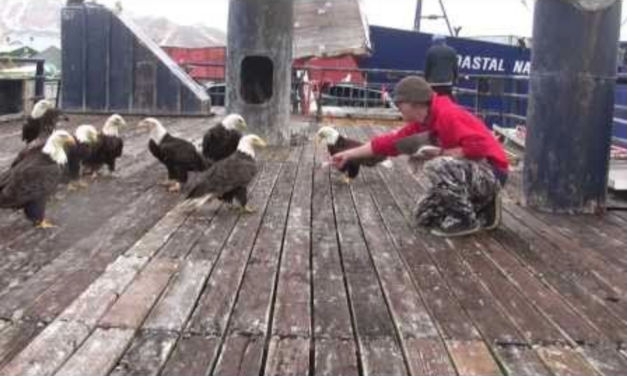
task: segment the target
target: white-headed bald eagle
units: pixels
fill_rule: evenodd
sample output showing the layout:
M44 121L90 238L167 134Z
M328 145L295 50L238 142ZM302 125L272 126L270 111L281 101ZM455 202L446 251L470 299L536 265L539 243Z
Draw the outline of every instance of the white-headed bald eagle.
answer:
M181 189L181 185L188 182L188 172L200 172L204 171L210 167L211 163L203 157L192 143L186 140L170 135L159 120L152 118L146 118L137 125L141 128L150 128L149 152L167 168L168 174L168 190L171 192L179 192Z
M210 128L205 134L203 138L202 149L204 157L213 162L216 162L226 158L232 154L237 150L238 145L243 133L247 128L246 122L242 116L237 114L230 114L218 124Z
M22 128L22 138L26 143L30 143L38 139L46 140L54 130L60 118L66 121L69 119L60 110L56 108L54 104L48 100L40 100L34 107L31 113L27 118L25 123Z
M75 132L75 139L76 143L68 149L67 178L69 179L68 190L74 190L80 188L85 188L89 185L81 179L81 166L94 152L96 150L99 139L98 131L93 125L80 125Z
M252 213L256 210L247 205L248 186L254 178L257 173L257 167L255 157L255 147L267 147L267 143L256 135L248 135L241 138L235 153L223 160L215 163L211 168L201 174L198 180L188 193L187 199L196 199L201 198L197 205L201 205L215 197L230 204L235 200L240 204L241 210L245 213Z
M316 144L323 141L327 146L328 152L332 156L341 152L364 145L360 142L346 137L342 135L335 129L328 126L324 126L317 132L315 140ZM349 161L340 171L345 174L344 181L349 183L358 176L360 166L374 167L379 164L388 168L392 166L391 162L385 156L376 156L374 157Z
M41 149L37 148L26 149L7 171L0 175L0 208L17 209L23 209L27 218L40 228L48 228L53 226L45 218L46 203L49 196L55 192L59 183L68 160L67 151L75 142L74 137L65 131L59 130L53 132Z
M117 159L121 157L123 153L124 140L119 135L119 128L126 126L126 122L122 116L115 114L108 118L100 132L98 133L96 142L92 146L92 150L83 161L83 166L96 176L101 168L106 165L110 173L115 172Z

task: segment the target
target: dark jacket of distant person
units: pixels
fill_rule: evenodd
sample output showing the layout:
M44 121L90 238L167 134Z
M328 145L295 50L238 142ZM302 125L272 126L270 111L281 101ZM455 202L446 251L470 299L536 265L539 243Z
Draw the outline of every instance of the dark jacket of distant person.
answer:
M452 87L456 81L458 76L458 65L457 52L451 47L446 44L446 40L444 36L436 35L433 38L433 45L428 49L426 54L425 77L426 81L429 82L434 89L438 86L445 86Z

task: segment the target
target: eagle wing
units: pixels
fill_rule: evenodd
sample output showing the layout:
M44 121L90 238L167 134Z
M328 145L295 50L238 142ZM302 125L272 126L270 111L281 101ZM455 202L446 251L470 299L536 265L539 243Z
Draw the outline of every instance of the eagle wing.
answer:
M39 119L35 119L30 116L28 116L25 123L22 128L22 140L27 143L29 143L38 138L40 131L41 127Z
M2 191L2 206L20 207L30 202L39 200L46 197L55 192L56 188L59 183L61 176L61 171L58 165L42 158L37 158L31 161L28 160L19 164L10 170L10 174Z
M11 167L15 167L19 163L28 158L39 153L43 148L45 144L45 139L38 139L34 142L30 143L19 152L15 159L11 162Z
M252 180L257 172L257 167L254 159L243 155L239 153L237 153L215 164L208 170L201 174L198 181L191 190L187 197L192 198L200 197L209 194L215 194L220 196L237 188L246 187Z
M150 152L156 159L162 163L165 163L165 160L160 148L157 144L156 142L151 139L149 140L148 147Z
M101 149L106 160L113 160L118 158L122 156L123 152L124 143L122 138L118 137L112 136L101 135Z
M328 148L329 153L332 155L364 145L361 142L342 136L341 135L335 145L329 145Z
M162 162L167 165L174 164L188 171L203 171L207 168L207 164L194 145L186 140L174 137L170 137L169 139L164 139L158 147L160 149L158 153L163 158Z
M218 124L207 131L203 138L203 155L207 158L213 161L223 160L233 154L237 149L240 140L242 136L241 133L235 130L226 130L223 125Z

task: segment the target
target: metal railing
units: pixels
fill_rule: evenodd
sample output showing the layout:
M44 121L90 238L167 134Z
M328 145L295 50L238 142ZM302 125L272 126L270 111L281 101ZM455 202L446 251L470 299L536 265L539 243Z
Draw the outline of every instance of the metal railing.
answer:
M383 114L390 117L399 116L394 106L391 94L396 83L408 75L422 75L422 71L380 69L338 68L331 68L303 65L295 65L293 69L292 100L292 112L298 114L318 116L326 115L369 116ZM529 86L529 76L520 76L464 74L459 77L454 89L454 94L458 103L484 120L489 127L495 125L508 128L526 124ZM204 83L214 105L223 106L225 102L225 92L226 86L223 78ZM627 105L617 104L615 108L614 127L624 127L627 134ZM192 63L186 65L187 69L195 66L225 68L224 64L210 63ZM627 103L627 75L618 77L617 82L625 86L625 103Z

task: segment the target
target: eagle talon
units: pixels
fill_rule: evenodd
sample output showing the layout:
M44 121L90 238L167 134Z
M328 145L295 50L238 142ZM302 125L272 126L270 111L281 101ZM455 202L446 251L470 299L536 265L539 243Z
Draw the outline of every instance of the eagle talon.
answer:
M36 228L45 229L50 229L58 227L54 225L50 222L46 220L42 220L42 221L36 224Z
M257 209L254 208L248 205L241 207L239 207L239 212L240 210L241 214L253 214L257 212Z
M173 182L173 181L168 179L168 180L158 183L161 186L168 187L172 186Z
M71 182L70 182L67 187L67 190L71 192L77 191L81 189L85 189L89 187L89 184L86 182L82 180L77 181Z
M342 182L348 185L351 185L352 181L354 180L347 176L345 176L342 178Z
M180 183L177 182L173 184L168 188L168 192L173 193L178 193L181 191L181 187Z

